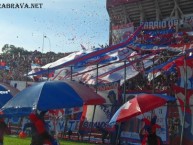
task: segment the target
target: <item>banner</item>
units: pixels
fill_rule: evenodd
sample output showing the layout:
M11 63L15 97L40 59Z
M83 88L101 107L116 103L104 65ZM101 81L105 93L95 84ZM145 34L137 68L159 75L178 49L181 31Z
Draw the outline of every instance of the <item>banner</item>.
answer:
M137 29L127 40L121 43L114 45L111 46L104 49L102 48L91 50L87 53L79 51L80 55L79 54L78 58L73 56L75 55L73 54L72 53L73 57L69 58L67 59L65 56L66 62L65 60L63 61L60 60L60 63L58 62L59 60L54 62L55 63L48 64L41 68L45 68L47 70L43 70L39 72L33 73L28 73L28 75L35 75L47 73L49 67L49 72L51 72L53 71L67 66L74 65L81 63L86 60L95 58L100 55L117 50L126 46L138 35L141 30L143 26L144 25L142 25L137 28ZM70 57L70 55L68 56Z
M128 39L131 35L132 33L133 35L134 29L133 23L129 23L127 24L120 25L114 26L112 26L112 45L120 43Z
M47 119L47 123L49 126L49 130L51 131L62 132L66 132L70 130L73 132L77 132L79 130L79 126L80 120L82 113L82 107L74 107L76 108L64 109L50 110L47 115L47 117L50 119Z
M84 83L91 84L96 84L96 81L98 81L98 83L106 83L118 81L120 80L122 85L123 82L124 84L124 74L126 70L126 80L127 80L135 76L146 68L153 65L153 63L151 60L154 56L154 54L142 55L144 56L136 55L132 56L132 52L128 58L127 56L128 62L124 63L126 62L113 63L101 66L102 65L99 65L98 74L98 76L95 67L91 66L87 67L84 71L85 73L81 79L82 80L77 80L78 78L73 77L76 81L80 81ZM87 69L91 70L93 71L86 71ZM81 71L80 73L82 73Z
M112 82L114 83L102 84L97 86L97 93L103 97L106 101L107 102L103 105L97 105L95 110L95 114L94 111L94 107L93 105L89 105L85 106L83 110L83 114L82 118L84 118L82 126L82 128L86 129L90 129L92 126L93 125L94 127L99 126L103 128L108 128L109 126L108 124L111 117L114 113L116 110L119 100L119 91L118 93L119 87L119 82ZM94 118L93 117L93 113L94 113Z
M145 21L144 28L142 29L146 30L161 29L171 28L173 27L180 26L178 27L182 30L193 30L193 17L191 14L190 16L186 15L183 19L178 19L174 18L161 21L156 21L146 22ZM140 22L143 23L144 23L144 22Z
M177 26L179 24L179 20L177 19L171 19L169 20L161 21L157 21L145 22L140 22L145 24L144 25L143 29L146 30L161 29L171 28Z
M172 50L179 51L183 51L188 49L192 49L193 47L193 43L189 43L185 44L173 44L168 47Z

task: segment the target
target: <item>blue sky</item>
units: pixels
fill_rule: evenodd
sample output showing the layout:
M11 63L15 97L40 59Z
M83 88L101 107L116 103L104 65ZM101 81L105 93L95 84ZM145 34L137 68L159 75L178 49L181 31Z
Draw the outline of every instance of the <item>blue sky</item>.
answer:
M36 50L42 51L43 41L43 35L47 35L47 38L44 38L44 43L43 52L53 51L56 52L69 52L74 51L81 50L80 44L84 45L86 48L90 48L93 46L98 47L99 45L103 45L108 44L109 38L109 17L106 8L106 0L5 0L0 0L0 4L13 3L25 3L29 4L34 3L43 3L42 9L7 9L9 8L0 9L0 19L1 17L0 26L0 49L6 44L12 44L18 47L22 47L25 49L33 51Z

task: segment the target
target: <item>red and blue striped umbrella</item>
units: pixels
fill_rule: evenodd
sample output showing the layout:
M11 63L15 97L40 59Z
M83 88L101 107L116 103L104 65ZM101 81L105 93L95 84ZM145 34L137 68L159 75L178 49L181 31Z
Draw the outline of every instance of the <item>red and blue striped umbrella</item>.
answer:
M65 81L51 81L41 82L33 85L23 90L14 97L3 106L2 109L3 113L9 115L9 116L14 115L28 115L31 111L36 110L45 111L55 109L70 108L75 107L79 107L85 104L86 105L97 105L105 103L105 99L99 95L90 88L86 86L85 85L74 81L67 80Z
M168 102L177 100L173 97L164 95L156 94L139 94L134 98L128 101L119 108L113 116L110 121L109 124L114 124L118 122L123 122L128 120L131 118L144 113L152 110L161 106L162 106Z

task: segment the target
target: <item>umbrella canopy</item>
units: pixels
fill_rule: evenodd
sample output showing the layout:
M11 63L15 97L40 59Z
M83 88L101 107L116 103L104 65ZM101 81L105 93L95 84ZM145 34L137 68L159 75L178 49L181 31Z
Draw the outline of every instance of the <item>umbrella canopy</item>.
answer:
M4 104L5 106L5 102L6 103L15 95L20 91L15 88L7 84L0 82L0 109Z
M1 82L0 81L0 85L7 90L9 90L10 94L13 96L14 96L21 91L18 90L18 89L8 84Z
M82 106L83 104L88 105L94 105L101 104L105 102L105 99L100 96L96 93L90 88L84 85L77 82L67 80L65 81L53 81L41 82L33 85L25 89L19 93L2 107L2 110L4 114L14 115L26 115L30 113L32 111L38 109L36 110L45 111L55 109L67 108L78 107Z
M177 100L173 97L164 95L156 94L139 94L134 98L128 101L119 108L113 116L110 121L109 124L114 124L117 122L121 122L126 121L131 118L135 116L139 115L152 110L159 107L164 105L165 104L170 101L174 101Z

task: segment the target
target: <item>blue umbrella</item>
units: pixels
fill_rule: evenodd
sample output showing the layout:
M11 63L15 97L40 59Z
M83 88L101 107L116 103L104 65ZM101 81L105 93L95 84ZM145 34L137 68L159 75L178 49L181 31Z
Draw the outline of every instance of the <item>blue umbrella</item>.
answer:
M0 81L0 108L8 102L15 94L19 92L20 91L12 87L11 86L4 83L1 83Z
M36 110L45 111L55 109L67 108L78 107L82 106L83 104L88 105L94 105L101 104L105 102L105 99L100 96L96 93L90 88L84 85L74 81L65 80L67 81L51 81L41 82L33 85L25 89L19 93L13 98L5 104L2 108L3 113L7 115L28 115L31 111Z

